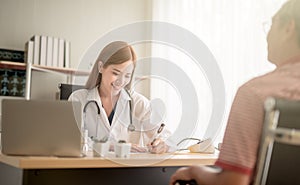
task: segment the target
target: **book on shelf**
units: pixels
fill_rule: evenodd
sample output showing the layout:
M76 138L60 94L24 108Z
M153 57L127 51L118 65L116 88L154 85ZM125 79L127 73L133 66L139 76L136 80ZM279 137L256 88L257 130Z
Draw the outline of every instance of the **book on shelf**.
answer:
M58 51L59 47L58 38L54 37L53 40L53 50L52 65L54 67L58 67Z
M58 52L59 50L58 55L58 66L56 66L62 68L64 67L64 63L65 55L64 56L65 52L64 54L65 50L65 41L66 40L59 38L59 48Z
M46 60L46 66L51 66L49 67L53 66L52 62L53 58L53 37L49 36L47 36L47 45Z
M11 49L4 49L0 48L0 60L6 61L19 62L24 62L24 51Z
M65 41L65 56L64 67L69 68L70 64L70 49L71 45L70 47L70 41Z
M25 57L24 61L25 59L25 63L33 63L34 55L34 42L30 40L29 42L28 40L25 44L25 48L24 53Z
M71 46L70 41L67 41L64 39L51 36L39 35L34 35L30 38L30 42L31 40L33 44L33 55L32 64L44 66L63 68L69 68L70 66L70 56Z
M34 53L33 59L33 63L32 64L36 65L40 65L40 36L38 35L34 35L29 39L34 42L34 49L33 53Z
M47 52L47 36L41 36L40 41L40 65L42 66L46 66Z

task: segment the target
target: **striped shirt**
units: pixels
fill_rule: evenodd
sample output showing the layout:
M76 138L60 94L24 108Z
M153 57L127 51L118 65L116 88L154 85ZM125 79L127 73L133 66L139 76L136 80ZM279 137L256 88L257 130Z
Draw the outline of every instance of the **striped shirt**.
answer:
M297 56L281 64L273 71L262 76L253 79L241 86L238 90L232 105L225 133L221 151L219 157L215 164L226 170L230 170L250 175L252 176L255 168L262 127L264 119L264 107L263 105L266 98L270 96L295 100L300 100L300 56Z

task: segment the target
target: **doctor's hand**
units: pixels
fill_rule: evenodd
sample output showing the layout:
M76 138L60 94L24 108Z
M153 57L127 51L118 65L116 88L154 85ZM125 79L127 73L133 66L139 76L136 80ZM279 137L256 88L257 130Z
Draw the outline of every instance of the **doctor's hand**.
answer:
M154 139L154 141L152 141L149 145L148 143L149 152L157 154L161 154L167 152L169 148L169 146L161 139Z
M141 147L141 146L136 144L132 144L131 147L131 152L138 153L144 153L148 151L149 150L145 147Z

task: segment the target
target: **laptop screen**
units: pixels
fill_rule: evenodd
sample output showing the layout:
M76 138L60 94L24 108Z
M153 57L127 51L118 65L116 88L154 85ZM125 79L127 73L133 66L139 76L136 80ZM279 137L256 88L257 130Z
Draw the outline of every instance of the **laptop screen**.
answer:
M81 156L81 134L80 130L82 110L80 102L56 101L43 100L5 99L2 102L2 132L1 136L2 146L2 153L9 155L31 155L54 156Z

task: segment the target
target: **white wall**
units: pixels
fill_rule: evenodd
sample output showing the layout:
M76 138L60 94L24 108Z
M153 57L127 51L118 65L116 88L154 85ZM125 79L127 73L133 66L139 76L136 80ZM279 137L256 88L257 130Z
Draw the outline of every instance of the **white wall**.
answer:
M76 68L82 55L89 46L97 39L114 28L141 20L149 20L151 17L151 11L150 0L25 0L0 0L0 48L20 49L23 50L25 42L34 34L44 35L64 38L71 42L71 67Z
M0 0L0 48L24 50L25 42L29 40L31 36L36 34L63 38L71 42L71 62L70 67L75 68L79 65L80 60L87 48L109 31L124 25L139 21L151 19L151 0L25 0ZM46 97L54 97L54 94L40 94L42 89L57 91L57 78L64 78L60 76L56 78L51 74L47 74L35 72L32 92L33 96L37 96L42 98ZM146 52L144 47L137 46L136 50L138 57L143 57ZM147 95L149 91L149 87L142 87L143 94ZM49 81L53 77L52 83ZM46 80L46 83L40 83ZM0 97L2 99L7 97ZM40 86L46 86L44 88Z
M70 67L76 69L80 62L81 58L89 47L98 39L110 31L124 25L139 21L151 19L151 0L61 0L0 0L0 48L24 50L24 43L29 40L31 36L36 34L63 38L71 42L71 62ZM146 47L142 46L134 46L137 52L138 57L143 57L146 53ZM149 96L149 84L140 88L142 94ZM86 77L84 79L76 78L76 83L85 83ZM94 61L89 61L89 63L94 63ZM149 69L140 69L144 71Z

